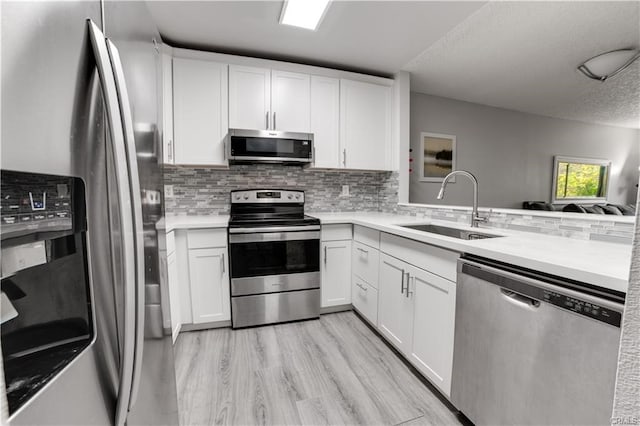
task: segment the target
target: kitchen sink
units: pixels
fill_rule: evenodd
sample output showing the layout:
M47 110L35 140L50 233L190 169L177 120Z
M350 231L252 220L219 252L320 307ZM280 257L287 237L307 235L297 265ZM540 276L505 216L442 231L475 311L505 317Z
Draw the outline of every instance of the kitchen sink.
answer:
M495 235L482 233L471 230L465 230L461 229L429 224L421 224L419 225L399 225L403 227L420 231L466 240L474 240L491 238L502 237L499 235Z

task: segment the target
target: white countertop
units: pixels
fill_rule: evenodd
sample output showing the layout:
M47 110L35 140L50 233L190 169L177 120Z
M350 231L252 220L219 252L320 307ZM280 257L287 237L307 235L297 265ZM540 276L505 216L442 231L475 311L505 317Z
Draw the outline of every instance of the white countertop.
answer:
M156 223L156 229L163 230L168 233L176 229L196 229L219 228L224 228L228 227L229 215L207 215L197 216L176 215L172 216L168 216Z
M501 238L494 238L468 241L410 229L398 226L404 224L419 224L431 223L451 227L471 229L458 223L442 221L432 221L422 218L394 214L349 212L341 213L322 213L306 212L311 216L319 218L322 224L335 224L346 223L360 225L452 250L476 255L519 266L567 278L626 293L628 285L632 247L628 245L598 241L582 240L511 230L491 228L480 228L480 232L505 236ZM223 228L228 224L229 215L217 216L171 216L167 218L166 232L176 229ZM165 226L159 223L158 230Z

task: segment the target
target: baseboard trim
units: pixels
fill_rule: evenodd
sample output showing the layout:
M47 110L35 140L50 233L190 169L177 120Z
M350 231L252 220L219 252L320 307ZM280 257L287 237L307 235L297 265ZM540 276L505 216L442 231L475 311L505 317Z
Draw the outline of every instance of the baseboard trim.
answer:
M340 312L352 310L353 308L352 304L344 304L346 305L341 305L326 307L320 309L320 314L326 314Z
M196 324L183 324L181 327L180 332L198 331L200 330L218 328L231 327L231 320L226 321L220 321L204 323Z

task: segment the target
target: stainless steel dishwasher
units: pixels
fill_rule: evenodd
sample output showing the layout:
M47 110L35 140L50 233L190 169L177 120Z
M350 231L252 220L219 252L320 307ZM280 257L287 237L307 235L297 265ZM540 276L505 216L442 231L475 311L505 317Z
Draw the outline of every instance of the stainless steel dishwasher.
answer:
M596 287L467 255L459 259L457 284L455 338L451 401L462 413L477 425L527 425L610 424L613 401L624 294L605 291Z

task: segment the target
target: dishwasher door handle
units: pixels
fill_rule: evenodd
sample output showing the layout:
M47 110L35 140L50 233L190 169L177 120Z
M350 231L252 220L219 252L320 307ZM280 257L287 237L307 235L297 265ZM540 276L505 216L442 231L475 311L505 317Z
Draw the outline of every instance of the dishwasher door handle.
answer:
M500 287L500 291L503 297L510 302L520 306L532 309L537 309L540 305L540 301L517 293Z

